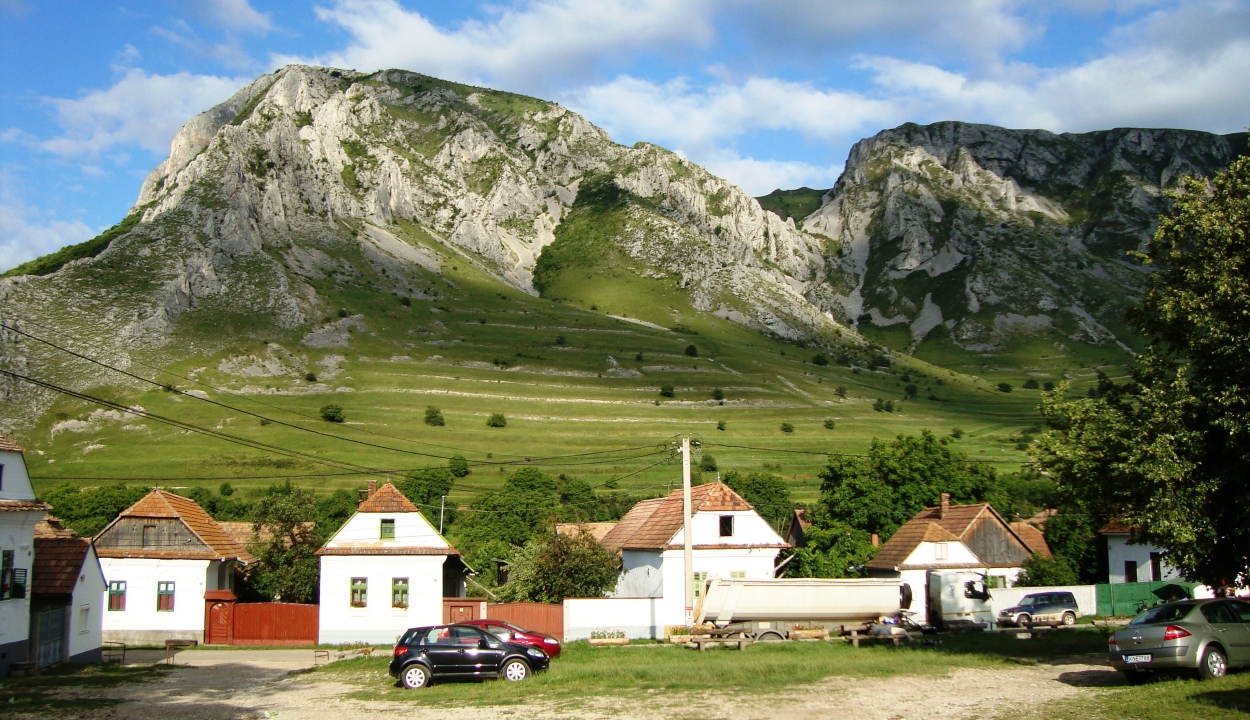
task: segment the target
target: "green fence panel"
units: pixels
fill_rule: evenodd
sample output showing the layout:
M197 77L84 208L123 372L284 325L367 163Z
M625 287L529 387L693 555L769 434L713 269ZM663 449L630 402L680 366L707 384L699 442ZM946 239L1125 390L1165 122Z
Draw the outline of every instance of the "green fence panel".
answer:
M1154 581L1148 582L1109 584L1100 584L1095 587L1098 611L1100 616L1135 616L1143 606L1153 606L1167 599L1170 594L1168 590L1179 590L1188 597L1192 597L1193 589L1198 584L1174 581Z

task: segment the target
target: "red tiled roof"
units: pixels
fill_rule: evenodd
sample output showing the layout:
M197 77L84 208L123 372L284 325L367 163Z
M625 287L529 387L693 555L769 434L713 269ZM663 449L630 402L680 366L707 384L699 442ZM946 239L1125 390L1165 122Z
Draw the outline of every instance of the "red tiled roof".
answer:
M212 559L237 559L245 563L254 562L255 558L193 500L156 488L120 514L119 519L124 517L159 518L178 518L211 550ZM102 557L176 557L188 559L201 559L202 551L187 552L179 555L179 551L127 550L123 551L101 548L97 550Z
M60 520L50 515L45 515L44 519L36 524L34 530L34 538L68 538L77 537L77 533L71 529L65 528Z
M359 505L358 512L367 513L403 513L418 512L418 508L405 496L389 482L387 482Z
M901 527L885 542L877 553L867 564L869 568L887 570L902 567L904 562L922 542L938 542L963 541L965 535L982 514L989 513L1001 522L1009 533L1018 535L1010 524L1002 520L988 503L965 505L947 505L944 515L942 506L924 508ZM1022 545L1030 546L1021 539Z
M255 523L243 521L217 521L219 526L241 546L245 548L256 540L267 541L273 537L272 528L268 525L261 525L258 535L255 530ZM314 528L316 523L306 522L302 524L302 529L306 531Z
M458 556L459 552L453 547L438 548L434 547L404 547L384 546L380 544L322 547L315 552L316 556L337 555L409 555L434 556L441 555Z
M681 529L683 521L683 506L682 489L675 490L667 497L641 501L630 510L603 539L603 544L611 550L630 549L666 549L676 532ZM712 482L691 488L691 513L749 511L755 509L724 483ZM755 547L775 547L771 545Z
M0 451L7 451L24 453L24 449L19 445L9 436L0 431Z
M0 499L0 512L8 512L47 511L52 509L50 505L42 501L36 500L18 500Z
M1042 532L1030 521L1010 523L1011 527L1030 550L1030 551L1047 559L1052 558L1052 554Z
M1099 532L1103 534L1133 534L1137 532L1137 527L1126 524L1122 519L1117 518L1109 521Z
M31 592L33 596L71 595L76 587L90 543L87 539L75 537L36 537L34 541L34 557L31 572Z
M614 528L617 523L613 522L587 522L583 523L561 523L556 525L556 533L562 535L577 536L583 531L589 534L596 540L602 542L605 536Z

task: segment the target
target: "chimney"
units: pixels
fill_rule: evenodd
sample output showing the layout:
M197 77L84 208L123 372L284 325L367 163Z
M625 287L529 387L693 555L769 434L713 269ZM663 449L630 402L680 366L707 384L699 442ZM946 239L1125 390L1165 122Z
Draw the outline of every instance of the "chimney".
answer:
M950 493L941 493L940 498L939 519L944 519L946 516L950 508Z
M377 489L377 480L369 480L367 484L367 489L368 497L372 497L376 493Z
M874 548L879 547L880 543L879 536L877 533L871 533L871 543Z

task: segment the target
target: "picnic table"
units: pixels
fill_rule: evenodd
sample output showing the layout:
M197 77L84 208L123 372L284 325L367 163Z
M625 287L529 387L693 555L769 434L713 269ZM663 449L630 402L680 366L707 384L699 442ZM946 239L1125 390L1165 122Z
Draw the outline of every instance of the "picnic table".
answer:
M893 645L898 646L905 642L910 642L914 639L906 632L883 634L875 633L870 626L846 628L842 626L842 636L856 648L859 648L861 642L882 641L891 641Z
M166 649L165 664L174 664L174 660L177 652L187 647L194 647L198 645L198 641L193 639L167 639L165 642Z
M691 640L697 647L699 651L704 651L707 645L737 645L737 649L742 650L748 645L754 642L754 638L747 634L743 628L715 628L699 631L701 636L695 636Z

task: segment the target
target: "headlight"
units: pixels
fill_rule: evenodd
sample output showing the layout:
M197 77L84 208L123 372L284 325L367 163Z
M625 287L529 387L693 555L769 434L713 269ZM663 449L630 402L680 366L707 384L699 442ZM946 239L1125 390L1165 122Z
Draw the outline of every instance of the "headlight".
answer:
M546 638L542 641L546 644L559 645L559 641L553 638Z
M545 653L541 650L536 648L528 648L526 652L529 655L536 658L542 658L546 657Z

